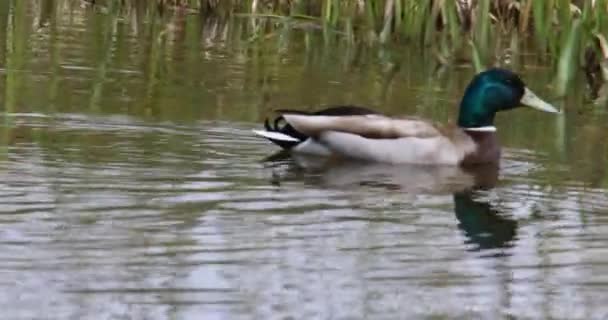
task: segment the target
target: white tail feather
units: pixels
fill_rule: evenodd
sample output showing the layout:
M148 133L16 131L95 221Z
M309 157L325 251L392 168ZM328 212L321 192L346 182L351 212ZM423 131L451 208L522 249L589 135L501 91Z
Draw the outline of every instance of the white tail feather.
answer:
M252 130L252 132L259 136L264 137L270 139L282 141L299 142L300 140L291 136L278 132L267 131L259 130Z

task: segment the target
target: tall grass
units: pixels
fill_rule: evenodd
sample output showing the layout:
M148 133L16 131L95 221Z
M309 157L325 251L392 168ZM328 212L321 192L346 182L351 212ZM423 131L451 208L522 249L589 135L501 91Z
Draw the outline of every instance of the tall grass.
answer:
M579 70L592 71L586 65L605 65L606 58L597 39L605 39L608 29L608 0L431 0L427 1L409 0L171 0L158 0L151 2L144 0L88 0L92 5L109 7L111 3L118 3L124 7L144 6L150 11L157 11L161 14L171 11L186 11L200 14L204 17L229 17L245 15L255 20L252 39L261 39L260 35L269 30L260 26L260 19L273 19L287 27L303 20L318 25L328 37L338 35L351 42L365 42L371 45L389 45L393 43L411 43L430 50L440 63L450 64L456 61L470 61L477 69L499 64L506 53L516 56L522 54L521 50L533 50L555 64L555 88L557 94L563 95L569 83ZM598 78L606 83L606 72L600 72Z
M121 19L138 19L136 26L141 26L143 21L156 23L164 17L174 17L186 14L199 14L203 24L240 17L245 17L250 20L250 27L246 30L249 41L259 41L280 36L284 30L291 28L313 28L321 30L328 46L333 41L344 41L350 43L365 43L372 47L390 46L394 44L406 44L419 47L422 54L430 54L439 63L447 66L467 62L478 70L511 61L515 64L525 52L535 51L544 60L554 65L555 80L553 86L557 95L564 95L571 81L576 78L578 72L584 71L595 95L599 97L602 86L608 82L606 36L608 32L608 0L349 0L103 0L46 0L44 2L59 2L80 3L109 14L119 15ZM117 21L109 20L108 27ZM161 31L158 36L164 37Z

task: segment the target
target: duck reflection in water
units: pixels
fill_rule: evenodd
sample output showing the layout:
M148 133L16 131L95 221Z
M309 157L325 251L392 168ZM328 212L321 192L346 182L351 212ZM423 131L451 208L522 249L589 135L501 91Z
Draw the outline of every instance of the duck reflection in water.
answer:
M492 249L510 247L517 234L517 221L504 216L490 201L480 198L481 191L491 189L497 184L499 167L495 164L470 167L440 166L392 165L331 159L322 159L285 153L278 153L265 160L276 168L287 168L281 173L273 172L273 184L280 185L282 181L294 180L305 181L312 184L343 189L350 187L363 186L393 190L413 194L453 194L454 211L459 227L467 238L466 243L476 245L472 250Z
M465 234L468 239L468 243L473 243L477 245L477 249L481 250L506 247L510 247L516 235L517 227L517 222L513 220L500 215L499 211L494 208L489 202L475 199L475 190L460 191L453 194L455 215L459 222L458 226Z

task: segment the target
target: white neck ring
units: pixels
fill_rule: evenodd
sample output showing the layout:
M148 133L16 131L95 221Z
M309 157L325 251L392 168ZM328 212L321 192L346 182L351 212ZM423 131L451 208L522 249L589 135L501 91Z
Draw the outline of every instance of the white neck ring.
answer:
M468 128L464 128L462 129L466 131L483 132L496 132L497 130L495 126L485 126L481 127L476 127Z

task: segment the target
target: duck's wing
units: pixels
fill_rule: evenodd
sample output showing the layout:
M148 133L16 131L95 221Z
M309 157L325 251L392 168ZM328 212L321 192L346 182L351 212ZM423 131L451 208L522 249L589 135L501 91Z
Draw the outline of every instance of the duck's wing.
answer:
M284 119L283 114L307 115L314 116L343 116L362 115L379 114L378 112L364 107L349 105L333 106L313 112L298 110L280 109L275 111L280 115L271 121L267 117L264 121L264 126L265 130L253 130L254 133L267 139L285 149L291 149L308 139L307 135L295 129L288 123Z
M332 106L312 112L299 110L285 109L281 109L275 110L276 113L283 114L289 114L312 115L337 116L369 115L370 114L382 114L377 111L364 107L352 105L340 105L336 106Z
M314 138L334 153L344 156L369 161L396 163L441 164L457 165L469 154L475 151L476 145L468 135L458 128L441 129L427 121L411 118L391 118L379 115L349 116L338 117L330 116L315 116L284 114L285 120L297 130Z
M411 137L428 138L441 135L441 131L433 124L425 120L414 118L393 118L377 114L357 115L342 116L322 115L283 114L284 120L296 130L308 136L315 137L325 132L334 131L348 133L367 138L378 139L393 139L407 137Z

